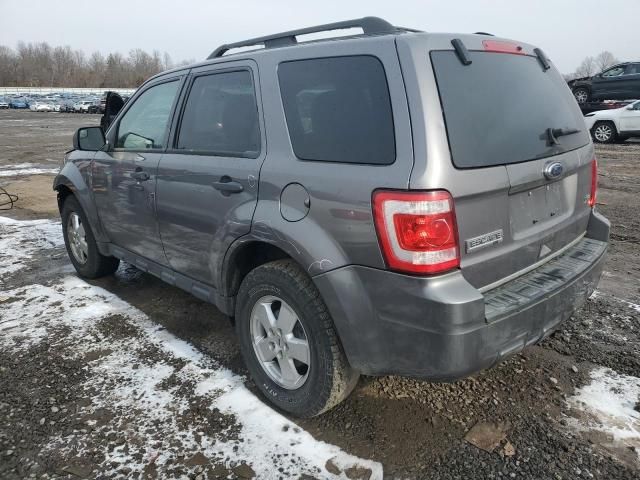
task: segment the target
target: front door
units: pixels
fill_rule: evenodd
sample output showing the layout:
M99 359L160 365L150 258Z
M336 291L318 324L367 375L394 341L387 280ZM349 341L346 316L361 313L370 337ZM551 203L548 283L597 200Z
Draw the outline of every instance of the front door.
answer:
M180 77L148 86L133 99L121 118L108 132L105 148L94 156L92 186L100 220L112 243L161 264L167 264L158 234L155 210L155 187L157 168L167 141L170 120L181 82Z
M629 110L625 109L620 117L620 128L621 132L640 132L640 101L639 101L632 105L633 109Z
M626 97L624 84L625 84L624 74L625 72L625 65L618 65L611 68L592 78L592 97L596 100L606 100L625 99Z
M157 209L160 235L168 261L173 269L192 278L216 287L220 264L229 245L240 236L249 232L257 201L259 172L265 153L266 143L260 133L261 106L260 108L257 68L253 62L245 61L193 69L178 127L171 139L171 147L160 160L157 181Z

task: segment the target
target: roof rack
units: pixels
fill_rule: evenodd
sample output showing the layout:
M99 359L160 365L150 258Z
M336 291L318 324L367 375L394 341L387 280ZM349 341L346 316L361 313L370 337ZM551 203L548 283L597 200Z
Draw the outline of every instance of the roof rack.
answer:
M232 49L244 47L257 46L261 45L265 48L274 48L298 44L296 36L321 32L353 28L362 28L364 35L386 34L395 33L403 31L416 31L414 30L396 27L381 18L375 17L363 17L363 18L344 21L321 25L294 30L251 39L239 42L222 45L212 52L207 58L208 60L221 57L228 51Z

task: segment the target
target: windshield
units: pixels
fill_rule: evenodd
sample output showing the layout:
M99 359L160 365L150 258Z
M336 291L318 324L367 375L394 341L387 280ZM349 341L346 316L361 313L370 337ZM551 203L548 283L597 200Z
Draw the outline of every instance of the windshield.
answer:
M465 67L453 51L432 51L431 58L436 77L454 165L459 168L469 168L508 164L548 157L584 146L590 141L582 115L564 80L555 68L544 71L537 58L529 56L473 51L469 53L472 63ZM558 134L556 138L550 138L549 129ZM579 132L565 134L559 133L575 131Z

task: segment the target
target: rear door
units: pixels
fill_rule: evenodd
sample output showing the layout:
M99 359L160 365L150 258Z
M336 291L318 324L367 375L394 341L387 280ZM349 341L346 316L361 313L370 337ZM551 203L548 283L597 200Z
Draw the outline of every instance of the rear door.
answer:
M580 110L562 77L554 67L546 69L531 47L498 40L485 40L478 36L465 37L470 63L465 64L451 47L451 38L436 44L429 54L432 72L423 72L422 89L430 87L426 77L432 74L437 85L437 103L426 100L428 109L427 138L429 142L426 169L416 168L411 181L412 188L445 188L454 196L459 235L462 271L466 278L476 287L487 287L548 258L585 233L590 209L588 203L593 152ZM443 129L439 129L439 115L444 122ZM448 143L439 143L443 134ZM426 97L434 92L422 90Z
M624 89L626 94L624 99L636 99L640 98L640 63L635 63L627 65L624 76L625 80L624 85Z
M261 132L261 108L259 98L258 70L252 61L238 61L193 69L177 130L171 140L171 147L160 160L157 184L157 204L160 235L168 261L173 269L192 278L216 287L216 276L219 264L231 242L249 231L257 200L259 171L266 152L266 143Z

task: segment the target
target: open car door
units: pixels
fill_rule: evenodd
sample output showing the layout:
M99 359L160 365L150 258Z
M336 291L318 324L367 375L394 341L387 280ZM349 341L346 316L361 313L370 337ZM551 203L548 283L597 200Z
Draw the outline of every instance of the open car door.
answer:
M104 132L106 132L108 128L124 105L124 101L122 97L117 93L112 91L108 91L106 97L105 110L103 115L101 118L100 124Z

